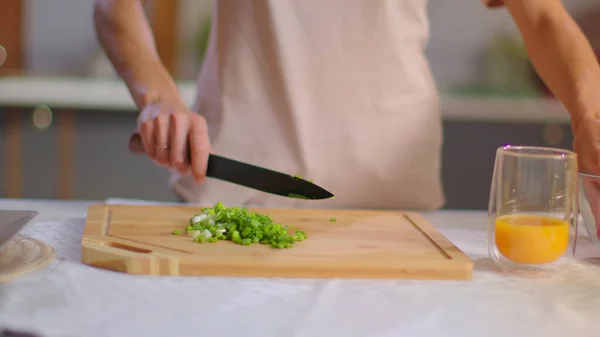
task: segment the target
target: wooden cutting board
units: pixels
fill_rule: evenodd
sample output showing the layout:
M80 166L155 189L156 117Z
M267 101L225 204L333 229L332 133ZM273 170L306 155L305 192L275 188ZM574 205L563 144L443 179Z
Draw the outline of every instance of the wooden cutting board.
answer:
M90 206L82 240L82 262L89 265L130 274L262 277L396 279L443 279L466 280L471 279L472 261L418 213L385 211L301 209L249 209L272 217L275 222L305 231L308 238L288 249L276 249L258 244L243 246L227 241L212 243L194 243L190 237L170 234L176 229L184 229L193 215L200 212L200 208L189 206L106 205L99 204ZM329 221L333 216L337 222Z

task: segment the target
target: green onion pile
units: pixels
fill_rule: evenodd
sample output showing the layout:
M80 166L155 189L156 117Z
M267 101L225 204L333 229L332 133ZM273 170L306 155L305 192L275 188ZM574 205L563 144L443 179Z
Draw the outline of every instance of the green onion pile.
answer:
M288 227L275 223L269 216L250 212L244 208L240 207L235 207L227 208L220 202L213 207L203 209L201 214L197 214L190 218L189 224L186 228L187 235L192 237L194 241L199 243L212 242L216 242L220 240L229 240L240 245L249 245L253 243L258 243L271 246L278 249L291 248L294 243L298 241L302 241L306 239L306 234L300 230L296 230L294 234L289 234L287 231ZM181 230L174 230L173 235L181 235Z

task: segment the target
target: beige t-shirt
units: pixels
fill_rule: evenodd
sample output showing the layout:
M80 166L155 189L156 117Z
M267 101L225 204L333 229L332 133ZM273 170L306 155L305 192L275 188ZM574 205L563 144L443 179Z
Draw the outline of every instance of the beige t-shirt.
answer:
M182 177L174 173L170 182L172 190L185 200L210 205L220 201L228 205L252 205L276 207L326 207L436 209L444 204L440 173L442 130L438 94L424 51L429 35L426 0L243 0L219 0L214 2L212 36L203 68L199 77L197 102L194 108L207 118L213 147L216 153L227 157L310 179L335 194L336 198L323 201L308 201L276 196L211 178L197 186L190 177Z

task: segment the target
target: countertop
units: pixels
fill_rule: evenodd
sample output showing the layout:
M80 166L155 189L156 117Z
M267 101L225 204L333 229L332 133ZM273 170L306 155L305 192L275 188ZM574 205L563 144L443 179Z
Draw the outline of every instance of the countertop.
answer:
M16 76L14 77L0 77L0 106L33 107L40 105L46 105L52 108L77 109L77 110L96 109L119 112L135 112L135 107L126 87L120 80L107 79L56 77ZM473 121L519 123L569 123L569 116L563 105L557 100L548 98L536 99L513 99L454 96L442 93L441 98L442 118L447 121ZM195 83L191 81L181 81L177 83L184 101L189 106L193 105L195 93Z
M0 285L0 327L39 332L43 336L262 336L293 336L396 337L400 336L489 337L524 336L532 337L597 336L600 329L600 266L593 262L600 250L583 237L578 244L579 258L568 262L560 272L548 278L535 279L499 273L492 268L487 257L485 237L486 212L452 211L423 212L425 217L476 262L472 281L339 280L235 278L201 277L155 277L126 275L82 265L79 261L79 241L88 205L96 201L0 200L0 209L35 209L41 213L22 234L39 238L57 249L58 259L47 268L8 284Z

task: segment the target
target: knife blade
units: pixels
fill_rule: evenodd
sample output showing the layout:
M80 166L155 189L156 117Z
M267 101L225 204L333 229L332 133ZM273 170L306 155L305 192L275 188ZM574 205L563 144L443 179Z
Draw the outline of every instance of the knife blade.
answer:
M209 154L206 176L218 179L250 188L268 193L286 197L313 200L317 200L330 198L334 196L333 194L321 187L311 182L301 178L239 161L214 154ZM136 133L130 137L129 147L130 151L136 153L145 153L142 141L140 135ZM188 149L187 161L190 162L189 149Z
M0 252L3 250L5 245L9 242L11 238L18 234L22 229L27 224L39 214L35 211L23 210L0 210Z

